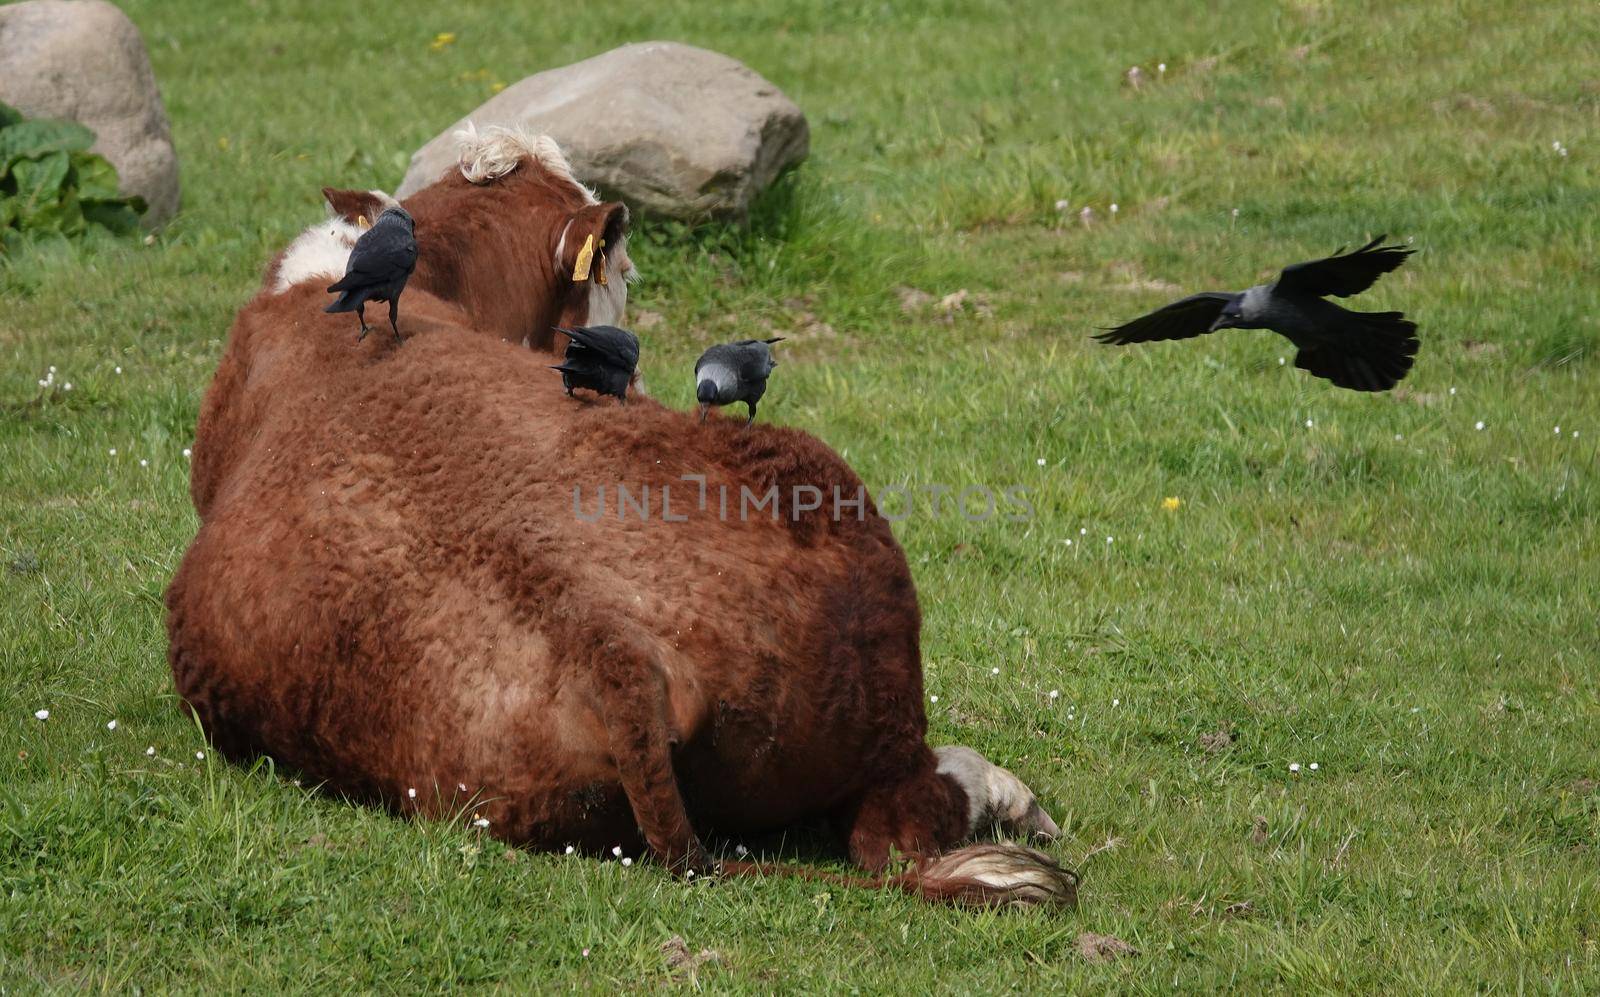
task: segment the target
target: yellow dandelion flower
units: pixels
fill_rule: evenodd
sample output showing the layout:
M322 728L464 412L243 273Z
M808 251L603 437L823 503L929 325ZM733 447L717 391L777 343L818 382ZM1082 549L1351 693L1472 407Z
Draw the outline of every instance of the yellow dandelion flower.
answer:
M451 32L443 32L436 35L430 44L431 50L436 52L442 50L452 44L456 41L456 35Z
M1163 499L1162 504L1163 509L1170 511L1175 511L1181 506L1182 502L1178 497L1173 496L1169 496Z
M507 85L503 82L496 82L491 85L491 92L498 94L504 90Z
M223 151L229 151L231 144L230 139L226 136L220 136L217 141L218 148Z

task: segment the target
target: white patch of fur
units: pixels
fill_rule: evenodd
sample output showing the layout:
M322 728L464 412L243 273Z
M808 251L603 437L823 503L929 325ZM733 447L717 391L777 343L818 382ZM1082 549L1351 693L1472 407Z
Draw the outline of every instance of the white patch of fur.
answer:
M465 127L452 134L458 145L458 164L464 178L475 184L482 184L506 175L515 170L523 158L530 157L554 175L571 183L585 195L589 204L599 203L595 193L574 179L570 164L554 139L547 135L534 135L522 129L496 125L486 126L481 133L470 119Z
M1012 845L980 845L962 848L933 860L922 867L921 874L927 880L973 880L995 891L1003 891L1006 896L994 898L1002 902L1020 905L1053 903L1072 904L1076 899L1077 876L1057 866L1049 857L1030 849Z
M1011 772L990 762L975 750L964 746L942 746L934 750L938 760L937 771L954 779L962 788L968 799L968 836L976 835L987 824L998 822L1007 830L1053 838L1059 836L1060 830L1038 805L1032 791Z
M344 277L350 253L365 229L341 217L333 217L331 205L328 210L330 217L306 230L290 244L279 264L273 285L273 293L281 293L302 282L315 278L331 283ZM366 219L369 224L386 208L399 205L397 201L382 190L370 191L380 202L374 214Z

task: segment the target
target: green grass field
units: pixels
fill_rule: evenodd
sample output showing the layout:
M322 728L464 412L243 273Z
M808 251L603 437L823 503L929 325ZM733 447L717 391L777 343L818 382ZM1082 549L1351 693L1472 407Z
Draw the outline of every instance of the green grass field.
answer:
M184 213L153 240L30 249L0 263L0 992L65 989L407 991L467 984L522 990L947 991L1600 991L1600 496L1594 483L1600 430L1600 24L1591 3L1493 0L1065 4L800 2L396 5L128 0L160 79L183 169ZM972 913L796 880L679 885L655 867L515 853L462 827L405 823L215 759L174 702L160 596L195 528L183 451L227 329L272 254L321 212L320 186L396 186L410 151L505 82L633 40L676 38L736 55L789 92L812 122L812 157L769 196L746 231L638 223L632 253L646 277L631 300L653 393L687 408L692 358L709 342L771 328L788 337L762 417L818 433L872 483L1025 486L1037 513L1026 524L920 512L897 527L920 584L933 742L971 744L1024 777L1067 832L1052 852L1085 876L1077 912ZM1424 349L1404 390L1378 397L1341 391L1282 364L1288 344L1264 332L1112 350L1087 335L1192 289L1230 288L1384 231L1420 250L1356 306L1404 309L1420 323ZM722 956L690 975L670 971L658 947L674 934ZM1074 946L1082 931L1125 938L1139 955L1091 965ZM843 868L804 835L748 843L763 853Z

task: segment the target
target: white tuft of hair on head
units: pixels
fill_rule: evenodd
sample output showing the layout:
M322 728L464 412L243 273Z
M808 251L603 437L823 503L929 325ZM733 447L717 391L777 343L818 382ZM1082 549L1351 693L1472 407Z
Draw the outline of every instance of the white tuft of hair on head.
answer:
M356 242L365 231L361 225L334 214L332 205L324 203L328 219L308 228L289 245L279 264L273 282L273 293L281 293L301 282L314 278L328 278L330 283L343 277L347 268L349 256ZM370 225L385 209L400 206L398 200L382 190L373 189L368 191L380 202L375 214L365 219Z
M547 135L530 133L523 129L499 125L489 125L480 131L470 119L462 129L455 131L452 136L458 144L458 165L463 177L473 184L482 184L512 173L524 158L530 158L559 178L571 183L583 193L590 204L599 203L596 194L573 177L570 164L554 139Z

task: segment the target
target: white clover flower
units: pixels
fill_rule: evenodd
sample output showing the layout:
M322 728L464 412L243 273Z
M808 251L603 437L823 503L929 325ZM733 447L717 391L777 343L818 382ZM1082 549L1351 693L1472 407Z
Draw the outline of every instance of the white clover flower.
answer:
M618 845L613 847L612 852L613 855L619 857L622 855L622 849L620 845Z
M196 760L205 760L205 752L197 750L195 753Z
M123 370L121 366L114 366L114 373L119 375L123 373Z
M932 694L934 695L930 695L930 701L936 704L939 700L938 694Z
M458 791L462 792L466 792L466 787L464 783L458 783Z
M1306 428L1314 428L1314 422L1311 418L1306 419L1304 424Z
M590 949L586 947L581 950L581 957L587 958L590 954Z
M570 855L574 854L576 848L572 845L567 845L565 849L565 854Z
M630 867L633 863L632 857L623 857L621 860L621 865L624 867Z
M116 448L110 448L108 451L108 455L113 457L117 456L118 452Z
M1402 434L1396 433L1394 437L1395 441L1401 441L1403 438Z
M749 853L747 848L742 843L735 846L735 853L741 858L746 857Z
M42 721L47 721L50 716L50 711L47 709L42 709L35 711L34 715L37 720Z
M1475 429L1479 431L1483 430L1485 427L1485 421L1480 420L1475 423Z
M1114 698L1112 702L1112 706L1115 707L1120 706L1120 699L1116 699Z
M148 459L139 459L139 466L143 468L144 467L148 467Z
M1167 69L1166 63L1162 62L1157 64L1158 73L1165 73Z
M1055 689L1050 690L1048 695L1051 700L1057 700L1060 695L1059 690Z
M1561 427L1557 424L1554 428L1555 435L1560 435L1561 431Z
M1115 539L1111 536L1106 536L1106 544L1112 544Z
M145 753L147 757L152 757L156 754L156 750L154 746L148 746Z
M1319 768L1319 764L1315 762L1309 764L1309 769L1312 771L1317 771Z
M1452 397L1457 394L1457 388L1453 386L1449 388L1449 393Z
M1281 355L1278 359L1278 365L1282 366L1286 365L1286 358Z
M1072 539L1069 538L1063 542L1070 547L1073 543Z
M1067 199L1058 199L1054 204L1055 209L1059 212L1065 212L1071 207Z
M1037 458L1036 462L1038 466L1045 466L1047 462L1045 458L1041 457Z
M1109 210L1111 214L1117 214L1119 211L1119 206L1116 202L1112 202L1109 206Z
M182 451L182 456L187 459L192 457L192 450L186 447Z
M993 667L991 670L991 675L999 676L1001 670L997 667Z
M106 723L106 728L113 731L117 729L118 725L118 722L115 718Z
M1088 531L1086 527L1080 527L1080 536L1086 536Z
M412 799L416 799L416 792L415 788L408 788L407 792L408 798Z
M1294 774L1299 774L1301 767L1300 763L1290 763L1289 767L1289 771Z
M64 390L69 392L73 390L73 386L72 382L65 382L63 386Z
M473 822L473 825L479 828L486 828L490 826L490 822L489 819L481 817L476 817Z
M1231 216L1236 219L1240 214L1240 209L1236 207L1231 210Z

